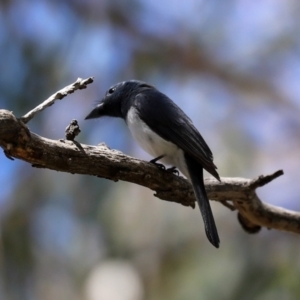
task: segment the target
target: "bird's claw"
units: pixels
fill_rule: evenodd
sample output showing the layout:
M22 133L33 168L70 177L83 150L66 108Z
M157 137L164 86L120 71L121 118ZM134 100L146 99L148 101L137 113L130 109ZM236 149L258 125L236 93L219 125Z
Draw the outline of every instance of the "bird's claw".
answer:
M160 155L162 156L159 156L151 160L150 159L150 163L154 164L155 165L162 170L166 170L166 168L163 164L159 163L156 162L165 156L164 155Z
M174 174L175 175L179 176L179 172L174 165L173 167L169 167L171 168L166 169L166 171Z
M155 162L149 161L153 164L156 165L159 169L164 170L166 170L166 168L163 164Z
M179 176L179 172L176 168L175 166L174 166L170 168L166 168L163 164L159 163L156 162L165 156L164 155L160 155L162 156L159 156L151 160L150 159L150 163L154 164L155 165L160 169L176 175Z

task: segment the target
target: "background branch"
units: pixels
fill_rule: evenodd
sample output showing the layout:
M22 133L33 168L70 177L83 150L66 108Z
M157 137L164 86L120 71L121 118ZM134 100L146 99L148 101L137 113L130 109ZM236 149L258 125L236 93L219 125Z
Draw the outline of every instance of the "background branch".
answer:
M67 95L72 93L77 90L84 89L88 86L87 85L93 82L93 79L94 78L90 77L86 79L79 78L73 83L65 87L52 95L42 103L26 114L22 117L21 116L21 121L26 124L27 123L39 112L52 105L53 105L56 100L60 100L67 96Z

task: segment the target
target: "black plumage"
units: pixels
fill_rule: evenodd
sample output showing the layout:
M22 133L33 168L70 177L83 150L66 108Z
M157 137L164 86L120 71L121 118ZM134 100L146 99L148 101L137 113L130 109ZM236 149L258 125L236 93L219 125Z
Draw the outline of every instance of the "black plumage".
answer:
M133 80L119 83L109 89L105 96L86 118L87 119L105 116L119 117L125 120L133 136L141 146L145 150L155 157L161 157L161 161L176 167L191 181L198 204L203 218L206 234L209 240L218 249L220 241L208 198L205 189L203 178L203 168L220 181L220 179L213 161L213 156L210 149L199 132L187 116L172 100L152 86L144 82Z

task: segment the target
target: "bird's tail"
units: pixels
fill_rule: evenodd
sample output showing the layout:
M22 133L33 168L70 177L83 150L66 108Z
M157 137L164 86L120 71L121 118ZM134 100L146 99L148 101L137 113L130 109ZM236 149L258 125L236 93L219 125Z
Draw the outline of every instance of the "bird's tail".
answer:
M219 248L219 244L220 242L216 226L210 205L205 189L203 178L203 168L193 158L186 154L185 153L185 158L188 170L193 187L194 191L202 216L204 222L205 230L208 240L217 248Z

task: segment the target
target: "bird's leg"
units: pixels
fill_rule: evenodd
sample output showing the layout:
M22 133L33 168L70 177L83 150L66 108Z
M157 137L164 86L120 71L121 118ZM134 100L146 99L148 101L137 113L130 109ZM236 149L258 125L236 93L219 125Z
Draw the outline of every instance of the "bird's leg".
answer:
M156 162L165 156L163 155L161 155L157 157L151 160L150 159L150 163L152 163L156 165L158 167L163 170L166 170L166 167L162 164Z
M174 174L178 176L179 176L179 172L174 165L173 167L167 168L166 171Z

